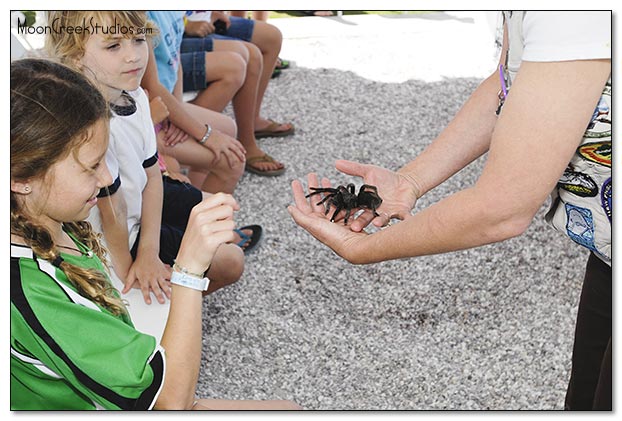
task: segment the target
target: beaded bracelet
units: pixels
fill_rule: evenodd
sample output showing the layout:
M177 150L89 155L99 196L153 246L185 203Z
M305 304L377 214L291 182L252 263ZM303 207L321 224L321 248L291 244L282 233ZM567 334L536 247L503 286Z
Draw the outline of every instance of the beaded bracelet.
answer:
M203 277L204 279L204 274L201 274L190 272L187 268L180 266L175 260L172 269L173 267L173 270L184 274L190 276L202 279Z

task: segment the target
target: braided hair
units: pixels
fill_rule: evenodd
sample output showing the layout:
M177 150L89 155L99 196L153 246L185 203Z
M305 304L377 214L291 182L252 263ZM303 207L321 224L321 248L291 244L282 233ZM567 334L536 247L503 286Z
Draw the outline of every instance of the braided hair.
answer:
M89 129L98 122L109 117L108 107L101 93L81 74L53 61L41 59L24 59L11 62L10 80L11 103L10 122L10 166L11 180L45 179L52 166L72 153L76 156L79 148L89 141ZM22 238L38 257L51 262L61 269L80 294L88 298L117 315L127 312L124 304L105 273L96 269L89 269L74 265L60 258L60 252L47 228L35 220L17 193L11 192L10 202L11 224L11 233ZM104 262L106 251L100 243L100 235L95 233L87 221L70 222L63 223L66 231L79 239Z

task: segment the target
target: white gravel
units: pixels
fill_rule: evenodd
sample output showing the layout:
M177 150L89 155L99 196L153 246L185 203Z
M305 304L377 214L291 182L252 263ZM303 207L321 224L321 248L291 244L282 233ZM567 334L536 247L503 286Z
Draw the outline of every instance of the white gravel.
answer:
M569 373L576 310L587 253L543 223L544 206L524 236L503 243L473 250L358 267L347 264L293 223L285 207L292 202L289 183L313 170L342 184L353 180L333 169L335 159L348 159L397 169L423 150L452 117L480 80L459 78L428 83L414 80L398 83L385 83L362 78L351 72L333 69L294 67L272 81L265 99L265 115L280 121L292 121L298 129L292 138L259 140L266 151L289 166L285 175L272 179L245 174L235 194L243 207L237 217L241 224L260 223L266 232L260 247L248 256L244 277L236 284L205 299L204 312L204 360L198 388L200 396L233 399L291 399L310 410L471 410L561 410ZM417 209L424 208L448 195L475 182L484 162L484 157L420 200Z

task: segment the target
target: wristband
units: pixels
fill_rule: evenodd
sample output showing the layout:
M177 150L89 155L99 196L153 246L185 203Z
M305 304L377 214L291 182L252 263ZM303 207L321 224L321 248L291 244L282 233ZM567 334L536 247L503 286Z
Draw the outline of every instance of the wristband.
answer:
M212 129L210 125L206 124L205 125L207 129L206 132L202 138L199 142L202 145L204 145L209 138L212 132Z
M207 277L200 278L181 272L174 270L169 281L173 284L201 291L207 291L210 281Z

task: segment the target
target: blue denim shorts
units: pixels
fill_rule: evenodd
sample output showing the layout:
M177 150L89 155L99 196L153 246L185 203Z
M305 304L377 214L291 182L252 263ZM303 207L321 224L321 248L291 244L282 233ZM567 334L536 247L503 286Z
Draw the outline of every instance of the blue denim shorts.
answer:
M205 53L213 51L213 39L246 41L250 42L254 29L254 20L235 17L231 16L230 19L231 24L227 31L227 36L212 34L202 38L198 37L183 37L180 49L183 72L183 91L185 92L201 90L207 88L205 64Z
M213 37L214 39L235 40L240 40L250 42L253 34L255 21L251 19L247 19L238 17L231 16L229 17L231 25L227 30L227 35L212 34L207 37Z
M191 52L181 53L181 59L183 78L183 92L189 92L202 90L207 87L206 75L205 56L205 51L197 51L195 52Z

